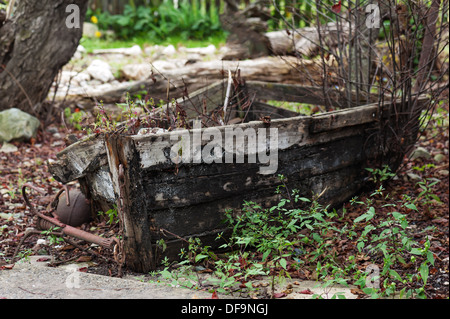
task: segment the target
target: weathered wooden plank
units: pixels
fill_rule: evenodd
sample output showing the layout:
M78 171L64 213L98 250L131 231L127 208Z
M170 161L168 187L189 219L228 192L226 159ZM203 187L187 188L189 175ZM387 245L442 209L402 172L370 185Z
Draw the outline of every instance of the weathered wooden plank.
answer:
M127 257L127 264L132 270L145 272L155 267L156 241L163 236L168 236L171 255L182 242L178 237L196 236L210 240L225 227L221 223L225 209L232 209L238 212L244 200L252 200L267 207L275 204L279 198L274 192L276 186L281 184L277 174L283 174L289 190L298 189L304 197L322 193L320 200L325 204L335 205L341 203L355 194L365 180L365 166L383 156L395 161L402 156L401 149L390 149L390 139L395 137L380 131L379 120L389 120L396 114L392 109L393 103L377 103L311 116L297 116L275 119L279 115L297 115L274 108L259 101L254 104L260 107L259 114L271 113L275 117L269 122L259 121L208 128L198 128L154 134L129 136L118 134L102 137L106 141L102 144L94 139L69 147L61 155L55 171L61 180L68 180L78 176L96 196L115 199L124 228L124 251ZM179 101L185 105L199 104L208 112L222 105L224 91L221 83L217 83L198 92L188 100ZM264 99L304 100L310 98L304 88L287 89L287 86L279 86L268 93L261 86L254 93L255 98ZM272 159L276 161L275 171L261 171ZM380 137L384 139L382 144L371 142ZM215 157L209 157L213 149ZM71 166L60 167L72 162ZM276 152L276 158L269 157Z
M281 196L287 197L287 194L275 194L275 185L249 190L245 192L236 193L226 197L216 199L212 201L202 201L196 204L180 206L172 206L166 209L151 209L146 212L150 218L155 233L152 235L156 238L158 229L163 228L181 237L190 236L196 236L208 230L222 231L224 227L222 223L224 218L224 212L228 209L232 209L234 214L239 214L245 201L253 201L266 208L276 205ZM360 166L344 168L324 174L314 176L308 179L291 177L287 177L287 185L289 190L296 189L303 195L310 198L315 194L317 195L323 193L320 201L326 205L334 205L346 200L352 196L356 189L360 187L363 180L363 176L359 176L361 173Z
M159 134L151 134L132 137L136 144L136 147L140 155L141 163L141 168L145 168L157 165L160 167L169 166L173 166L174 162L192 158L194 163L196 162L194 152L201 147L214 144L223 149L227 143L227 135L236 134L236 142L230 145L225 150L226 152L221 156L223 161L231 153L237 156L243 155L254 156L259 156L259 151L262 146L254 143L246 143L245 139L249 136L254 136L255 140L264 143L269 139L274 137L276 130L277 144L278 150L285 149L295 144L306 143L308 132L307 125L308 127L309 117L300 116L292 119L280 119L272 121L269 130L262 121L254 121L237 125L229 125L217 127L175 131ZM177 161L177 146L183 147L185 157L181 156ZM216 136L212 141L201 138L211 134ZM241 144L244 147L236 147ZM189 151L189 156L185 150ZM214 139L218 139L217 143Z
M347 41L349 29L349 24L345 23L337 25L335 22L331 22L319 27L307 27L299 29L290 30L289 33L285 30L275 31L264 33L269 38L273 53L277 55L298 54L309 56L318 50L320 42L319 37L319 30L320 32L321 41L328 47L335 47L339 41L342 43Z
M254 94L261 100L272 100L312 104L325 105L326 101L323 93L323 89L319 87L303 86L292 84L272 83L257 81L247 81L246 83L249 94ZM331 89L327 92L331 96L331 101L338 101L340 94L338 90Z
M49 164L49 170L55 178L55 179L64 184L77 179L97 170L101 166L107 165L106 153L103 138L89 137L71 145L57 154L58 161Z
M399 105L402 103L400 99L393 102L389 101L373 103L348 109L338 110L312 116L311 129L311 133L316 133L334 130L345 127L349 127L357 125L361 125L376 121L378 121L382 112L385 116L387 112L395 104ZM417 103L420 105L428 102L428 97L422 96L417 98ZM392 111L390 115L393 115Z
M135 94L136 92L147 91L151 97L157 101L161 99L167 101L167 89L169 86L169 99L177 99L183 96L185 85L190 93L202 88L214 82L222 80L227 77L222 74L229 70L233 72L239 69L243 77L248 80L263 80L268 82L303 83L307 80L302 78L297 68L301 68L310 74L312 78L307 81L313 80L320 84L321 78L321 68L319 64L312 60L300 60L292 56L279 57L273 56L241 61L205 61L189 64L183 67L164 71L162 74L152 66L153 75L152 79L148 79L118 84L118 85L106 90L100 90L97 88L89 88L75 89L68 92L67 98L76 99L81 97L84 98L101 100L105 103L114 103L124 97L125 93Z
M85 141L81 141L70 146L58 154L58 162L50 165L50 170L57 180L63 183L69 182L84 176L94 170L99 166L106 165L106 153L101 136L96 138L92 137ZM355 108L348 110L340 110L318 115L311 117L292 118L292 121L312 121L311 130L312 133L317 133L353 125L368 123L377 118L377 103L369 105ZM205 105L208 112L221 105L223 97L222 82L217 82L192 94L189 99L181 99L177 101L188 109L188 114L192 116L196 114L192 105ZM310 89L318 91L316 88L304 88L299 86L285 85L278 85L268 84L271 88L259 86L258 98L282 99L300 101L306 101L303 97L307 95ZM253 111L257 114L263 115L270 107L266 104L256 102ZM278 108L272 108L278 114L287 116L293 114ZM249 89L258 87L258 82L254 82L248 81ZM257 110L260 106L264 111ZM283 94L284 91L292 93ZM313 101L317 102L317 98Z
M257 121L261 118L265 116L270 116L271 120L274 119L289 118L293 117L300 116L300 114L296 112L286 109L280 107L276 107L269 104L258 101L255 101L252 105L248 113L247 118L250 121Z
M219 107L223 107L225 96L226 87L226 83L219 81L202 88L185 97L182 97L176 100L183 108L186 112L188 118L194 118L206 111L208 113Z
M137 157L133 156L134 151L132 143L127 143L128 141L120 136L114 134L105 137L109 167L111 173L114 190L116 194L117 201L118 214L124 228L123 239L123 252L126 257L126 265L132 269L139 272L147 272L155 268L155 262L153 254L153 243L150 231L149 220L146 214L140 213L149 209L147 205L144 188L140 180L140 176L136 169L139 166Z
M330 105L336 107L344 108L348 106L349 102L351 106L356 106L356 94L351 94L351 101L348 102L345 94L337 88L329 87L325 92L322 87L302 86L294 84L276 83L272 83L257 81L247 81L246 83L249 94L255 94L261 100L272 100L319 105ZM359 103L368 103L377 101L379 97L375 94L371 94L368 99L364 99L364 97L359 97Z
M359 135L348 138L307 147L293 147L278 153L278 168L275 174L267 175L259 175L259 163L249 163L245 158L244 163L202 164L180 164L176 171L162 171L153 167L142 169L140 175L143 183L147 185L146 194L148 203L154 210L193 205L206 201L213 201L240 194L245 194L261 188L274 187L281 183L277 175L292 176L302 179L307 179L313 176L323 174L350 166L354 166L362 163L365 156L363 149L364 137Z
M372 104L358 107L321 114L315 115L312 116L312 121L310 129L312 133L316 133L335 130L344 127L352 126L356 125L365 124L377 120L379 111L379 107L377 103Z

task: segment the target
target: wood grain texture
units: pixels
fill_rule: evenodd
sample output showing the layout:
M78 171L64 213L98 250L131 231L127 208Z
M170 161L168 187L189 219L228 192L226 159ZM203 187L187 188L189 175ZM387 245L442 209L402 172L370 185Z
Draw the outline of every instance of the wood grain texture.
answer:
M112 134L89 139L73 144L58 155L58 161L52 165L52 170L59 181L82 179L92 198L117 203L124 228L124 242L128 266L135 271L148 271L155 268L162 255L156 244L160 238L167 240L168 247L164 255L175 258L184 241L180 239L194 236L205 240L205 244L217 247L218 243L213 240L216 234L228 230L222 222L225 210L230 209L237 215L245 201L254 201L266 208L276 204L281 196L274 191L281 183L278 175L283 174L288 190L297 189L302 196L311 197L315 194L322 194L319 201L325 205L336 206L347 200L358 192L367 180L365 168L382 163L396 165L404 155L402 147L397 148L395 131L382 131L381 121L394 121L398 115L395 111L398 101L372 104L310 116L302 116L290 111L280 110L261 101L255 101L256 116L272 115L273 119L268 124L261 120L209 128L200 128L155 134L135 135ZM265 98L300 100L309 99L308 88L291 88L249 83L247 89L276 87L273 92L260 93ZM206 96L210 97L207 108L212 111L222 100L220 83L199 91L190 97L190 103L205 103ZM265 173L260 169L268 164L260 156L258 145L264 145L265 155L276 131L277 172ZM214 146L218 146L217 161L206 161L204 157L187 156L188 152L197 147L201 154L208 154ZM227 133L248 133L237 137L233 144L225 144ZM180 155L178 147L182 141L190 141ZM418 98L419 103L426 103L426 99ZM215 140L214 133L221 139Z

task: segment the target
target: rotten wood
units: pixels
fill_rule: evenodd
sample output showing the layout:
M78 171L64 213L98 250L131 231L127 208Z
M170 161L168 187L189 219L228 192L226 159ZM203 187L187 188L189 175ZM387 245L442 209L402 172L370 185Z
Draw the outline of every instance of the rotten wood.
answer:
M382 131L380 121L394 121L398 114L392 111L400 101L376 103L310 116L301 116L294 112L277 108L265 103L260 100L283 100L300 102L311 101L310 92L320 93L317 89L247 81L248 94L258 97L254 104L254 113L246 119L251 122L214 127L139 135L113 134L75 143L61 153L58 162L52 165L51 169L57 179L66 182L73 178L82 178L92 197L117 204L124 231L124 250L127 266L136 271L145 272L155 268L162 255L156 243L163 238L168 246L163 255L175 258L185 239L191 236L200 237L213 247L221 244L213 241L217 232L228 231L221 222L226 208L238 213L244 201L254 201L267 208L277 202L280 195L273 192L281 183L277 174L284 175L288 189L297 189L305 196L321 194L320 201L327 205L338 205L354 195L366 181L365 168L375 163L395 166L404 155L402 147L398 148L395 133ZM191 105L193 111L200 105L210 111L223 105L223 83L219 82L178 101L187 108ZM276 130L277 166L276 173L264 171L268 164L259 158L258 145L269 145ZM217 146L221 153L212 162L196 156L195 149L208 155ZM230 146L221 137L237 131L244 133L236 137ZM183 142L197 140L198 144L190 144L180 154L179 149ZM426 103L426 98L415 97L419 103ZM266 122L258 119L270 116L271 121ZM378 144L382 137L384 144ZM221 139L215 140L214 134Z
M117 199L118 214L124 229L123 238L123 253L126 266L138 272L148 272L155 269L155 261L152 247L154 244L149 228L149 218L144 212L149 209L145 200L145 196L139 196L145 193L144 186L139 180L139 174L135 171L138 159L132 155L134 152L132 144L128 144L118 135L113 134L105 137L106 146L109 166L112 182Z
M320 29L317 27L307 27L299 29L274 31L265 33L266 37L270 40L273 55L286 55L288 54L306 56L310 57L318 52L320 46L319 43L319 32L327 46L332 47L336 46L338 41L338 33L340 33L342 43L343 42L347 42L349 29L348 23L339 25L334 22L323 25Z
M361 96L357 105L356 95L352 94L350 97L351 101L347 101L347 98L340 89L333 88L329 88L324 92L323 88L319 87L308 86L292 84L276 83L271 83L259 81L248 81L247 83L248 93L254 93L260 99L303 103L317 105L327 105L327 102L331 101L331 105L335 107L346 107L349 105L354 106L361 105L361 103L369 104L378 101L379 97L377 94L370 94L367 98L363 99Z
M151 68L153 74L151 78L144 80L123 83L106 90L99 90L95 88L89 89L85 89L76 94L69 92L66 98L75 99L91 99L101 100L105 103L115 102L123 98L126 92L133 94L137 92L145 91L149 92L150 96L156 101L162 100L167 101L167 89L169 85L169 100L181 98L185 93L186 86L190 96L196 91L227 77L222 74L227 75L228 70L234 73L239 68L244 75L247 81L263 79L268 82L294 83L301 84L306 82L297 69L301 69L311 74L311 79L321 84L321 78L320 74L321 66L316 62L309 60L300 60L291 56L283 57L264 57L250 60L238 61L214 61L198 62L193 64L189 64L184 67L161 72L152 65Z

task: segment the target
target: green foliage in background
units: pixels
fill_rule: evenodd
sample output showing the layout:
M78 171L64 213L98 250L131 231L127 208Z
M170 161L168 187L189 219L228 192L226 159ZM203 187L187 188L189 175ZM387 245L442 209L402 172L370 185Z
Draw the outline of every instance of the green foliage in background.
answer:
M137 38L146 38L153 41L164 41L166 38L176 36L184 40L191 39L204 39L221 36L224 32L221 27L219 19L219 12L212 1L208 11L205 0L181 0L178 8L175 8L171 2L165 2L157 7L151 6L136 6L127 4L122 15L112 15L107 12L102 12L98 9L95 11L89 10L87 14L88 21L93 16L97 17L99 30L112 30L118 39L127 40Z

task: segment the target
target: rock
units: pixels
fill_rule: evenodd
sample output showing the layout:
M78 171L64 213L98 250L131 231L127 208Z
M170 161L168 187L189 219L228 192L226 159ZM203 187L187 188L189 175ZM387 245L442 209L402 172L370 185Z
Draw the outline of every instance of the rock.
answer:
M106 49L102 49L94 50L93 53L96 54L114 54L121 55L138 56L142 54L143 52L140 46L139 45L135 45L129 48L120 48Z
M158 48L158 45L154 45L156 46L149 47L145 47L144 50L144 54L148 56L150 56L154 54Z
M170 61L159 60L152 62L152 67L157 70L157 71L162 72L175 69L175 68L179 68L183 66L184 63L180 63L180 61Z
M102 84L95 88L97 91L102 92L106 92L112 89L114 87L109 83L105 83L103 84Z
M90 38L95 38L98 31L99 31L98 26L92 23L88 22L84 22L83 25L83 36Z
M158 60L151 63L132 64L128 64L124 66L121 70L124 77L128 80L144 80L148 78L152 71L152 70L156 73L163 73L170 70L183 67L184 60L178 61L170 61Z
M74 83L80 86L82 86L91 79L91 75L86 72L81 72L77 74L76 74L74 78L72 80Z
M206 47L194 48L188 48L184 49L185 52L194 54L207 55L211 55L215 53L216 51L216 47L212 44Z
M412 160L419 159L429 159L431 158L431 154L426 149L422 147L418 147L412 152L409 158Z
M81 59L86 52L87 52L85 48L81 45L80 44L77 48L77 49L73 57L73 59Z
M54 134L58 132L58 128L54 126L50 126L46 128L46 131L52 134Z
M89 81L88 85L93 88L101 85L102 83L102 81L96 79L92 79L94 80Z
M78 46L76 51L82 53L87 53L87 51L81 44L79 45Z
M418 175L414 173L407 173L408 178L411 180L421 180L422 178Z
M153 60L155 60L159 58L162 54L162 52L165 48L164 46L158 45L154 45L152 46L148 46L144 48L144 53L145 55L153 57Z
M126 54L128 55L135 56L141 55L143 52L140 46L139 45L135 45L133 46L127 50Z
M16 108L13 108L0 112L0 142L9 142L15 140L29 140L36 135L38 127L40 126L40 121L35 117Z
M438 173L438 175L443 176L447 176L449 175L449 171L447 170L440 170L436 173Z
M445 160L446 156L440 153L438 155L437 153L434 157L434 161L439 162L441 162Z
M69 71L63 70L59 79L61 85L62 84L68 84L77 74L77 72L71 71Z
M151 73L151 68L150 64L126 64L122 69L122 73L125 78L129 80L145 80Z
M86 70L89 75L94 79L96 79L104 83L114 80L115 78L108 63L98 59L95 60L91 62L91 63Z
M5 142L0 149L0 153L10 153L18 151L18 149L15 145Z
M60 85L70 85L68 84L80 86L85 82L89 81L92 77L86 72L63 71L62 71L61 74L60 81Z
M172 45L171 45L167 46L167 47L163 49L162 54L168 56L170 56L176 54L176 50L174 46Z

